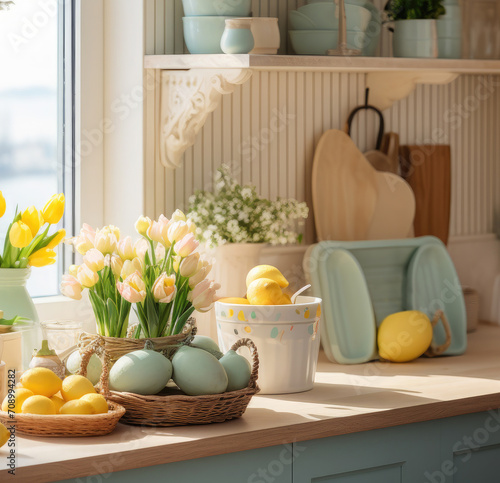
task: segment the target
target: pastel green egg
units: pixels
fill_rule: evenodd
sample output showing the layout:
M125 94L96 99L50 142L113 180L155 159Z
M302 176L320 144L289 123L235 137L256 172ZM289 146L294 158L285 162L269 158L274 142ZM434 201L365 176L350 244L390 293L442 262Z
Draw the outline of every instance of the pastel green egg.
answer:
M93 354L90 359L87 368L87 377L92 383L94 385L98 383L101 375L102 369L102 362L96 354ZM80 369L82 358L79 350L75 350L68 358L66 362L66 368L70 374L77 374Z
M166 357L159 353L148 349L143 349L125 355L119 358L110 370L109 380L111 389L116 391L125 392L129 392L144 395L153 395L158 393L166 386L172 375L172 364Z
M228 379L227 391L236 391L247 387L249 383L251 374L251 366L247 359L234 351L230 350L219 360L226 372Z
M177 351L172 360L173 370L173 378L178 387L185 393L192 396L218 394L225 392L228 384L228 377L224 368L217 358L208 352L198 348L183 346Z
M206 350L211 351L220 351L219 347L215 341L209 337L200 335L195 335L191 343L192 346Z

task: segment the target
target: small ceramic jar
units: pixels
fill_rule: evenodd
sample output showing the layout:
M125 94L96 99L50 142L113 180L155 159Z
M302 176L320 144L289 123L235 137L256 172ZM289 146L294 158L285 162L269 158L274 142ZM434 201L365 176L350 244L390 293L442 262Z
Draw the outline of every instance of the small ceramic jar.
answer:
M224 53L229 54L248 54L254 47L254 38L251 31L251 19L247 18L243 19L226 19L225 24L225 30L221 40L221 48Z

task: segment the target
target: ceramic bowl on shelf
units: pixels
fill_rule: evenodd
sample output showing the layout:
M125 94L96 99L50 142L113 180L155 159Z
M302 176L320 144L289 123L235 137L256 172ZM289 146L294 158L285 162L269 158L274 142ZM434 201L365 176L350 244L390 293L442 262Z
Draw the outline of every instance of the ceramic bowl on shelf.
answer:
M250 16L252 0L182 0L185 17L208 16L229 16L246 17Z
M339 20L336 16L336 7L334 2L322 2L305 5L296 10L297 12L308 18L313 25L312 29L323 30L327 30L338 29ZM370 10L357 5L346 4L347 30L356 30L365 31L372 17ZM297 19L294 15L290 14L290 20L293 31L301 28L295 24Z
M297 297L297 304L289 305L271 306L241 305L229 303L216 302L215 307L219 345L222 351L226 352L239 339L250 338L258 348L260 364L258 383L262 394L283 394L307 391L313 388L320 344L319 323L321 312L321 299L312 297ZM240 352L244 356L249 358L249 352Z
M295 31L291 30L289 33L292 46L296 54L301 55L326 55L327 50L337 48L338 40L338 30L299 30ZM363 32L355 31L347 31L347 44L350 49L361 49L363 54L367 55L367 48L369 44L366 36Z
M183 17L184 37L185 42L188 49L191 54L222 54L221 41L225 28L225 20L229 18L237 18L235 17L211 16L201 17Z
M462 40L459 36L454 38L438 38L438 57L448 59L460 59L462 56Z

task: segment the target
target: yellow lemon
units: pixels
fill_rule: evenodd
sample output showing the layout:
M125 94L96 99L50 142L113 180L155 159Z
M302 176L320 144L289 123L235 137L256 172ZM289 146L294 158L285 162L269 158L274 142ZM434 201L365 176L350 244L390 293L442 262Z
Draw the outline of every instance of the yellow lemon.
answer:
M94 414L92 406L90 402L81 400L72 400L67 402L62 406L60 410L60 414L78 414L89 415Z
M270 279L262 278L253 281L248 287L247 296L251 305L280 305L283 296L282 291L278 283Z
M21 413L21 409L24 402L28 397L34 396L33 392L27 389L23 388L15 388L13 396L14 397L7 395L3 401L1 409L6 412L10 410L16 413ZM8 406L10 402L11 407ZM14 407L11 405L14 404Z
M61 408L65 403L65 401L60 397L56 396L52 396L50 399L54 404L56 408L56 413L60 413L59 412Z
M282 297L280 306L281 305L292 305L292 302L290 296L286 294L283 294Z
M20 380L23 387L32 391L36 395L41 395L49 398L61 390L62 381L54 372L49 369L41 367L37 367L24 372Z
M80 401L85 401L91 404L94 414L100 414L108 412L108 405L106 399L102 395L98 394L86 394L80 398Z
M79 399L86 394L92 393L96 392L91 382L86 378L82 376L78 375L71 375L67 377L62 382L61 392L63 399L67 402L73 400Z
M220 302L229 304L233 304L238 305L238 304L243 305L249 305L249 301L247 299L238 297L230 297L228 298L222 298L218 301Z
M379 328L377 336L380 356L384 359L394 362L408 362L418 358L428 349L432 341L433 335L433 331L431 323L429 319L424 313L417 311L407 311L393 314L385 318Z
M0 449L3 445L7 444L6 443L10 438L10 433L4 425L0 423Z
M25 400L22 406L22 413L25 414L51 415L55 415L57 413L56 408L54 404L48 397L40 395L35 395L30 397Z
M253 268L248 274L246 280L246 285L248 289L252 282L259 279L269 279L277 282L280 287L284 288L288 287L289 283L286 279L278 269L272 266L268 265L260 265Z

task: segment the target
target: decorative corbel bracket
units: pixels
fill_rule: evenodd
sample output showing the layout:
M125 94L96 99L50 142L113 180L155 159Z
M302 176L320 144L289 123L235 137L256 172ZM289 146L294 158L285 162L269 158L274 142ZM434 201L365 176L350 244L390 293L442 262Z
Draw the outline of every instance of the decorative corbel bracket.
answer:
M209 114L219 106L223 95L234 93L236 86L243 84L251 78L252 69L227 69L221 70L193 69L185 71L163 71L161 75L161 113L160 158L163 165L174 170L181 165L184 152L194 144L197 135L205 123Z
M366 87L370 89L370 103L379 109L384 110L390 108L395 102L408 97L418 84L433 84L444 85L450 83L456 79L460 74L444 72L399 72L368 72L366 79Z

